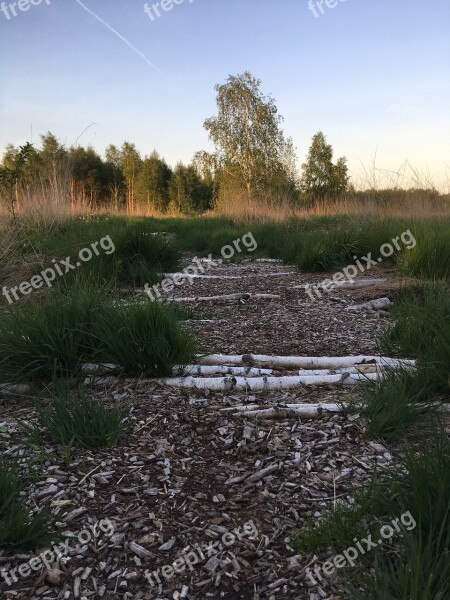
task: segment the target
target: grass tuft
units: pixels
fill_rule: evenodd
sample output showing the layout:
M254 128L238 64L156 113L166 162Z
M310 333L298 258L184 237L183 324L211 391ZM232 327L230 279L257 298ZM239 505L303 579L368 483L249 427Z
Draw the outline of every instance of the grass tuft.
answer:
M26 302L16 303L7 310L0 312L0 374L3 381L20 381L49 380L53 378L66 378L78 373L82 362L104 362L115 363L127 373L150 376L161 376L170 375L173 365L189 363L194 353L194 342L192 337L179 326L177 315L168 307L149 300L138 304L124 305L118 297L107 290L77 286L57 294L54 290L42 298L33 298Z
M0 463L0 547L13 547L17 550L30 550L47 544L55 540L58 536L52 532L54 521L45 511L33 515L24 504L20 495L26 487L26 482L19 476L17 463L7 463L3 459Z

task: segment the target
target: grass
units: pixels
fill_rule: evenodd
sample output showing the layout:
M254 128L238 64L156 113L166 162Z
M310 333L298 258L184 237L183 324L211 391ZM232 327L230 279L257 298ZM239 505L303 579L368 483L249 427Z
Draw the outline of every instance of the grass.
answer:
M0 547L13 547L16 551L34 549L39 546L43 546L55 540L57 536L52 532L54 523L52 519L45 511L32 515L30 511L24 504L20 494L25 490L27 483L19 474L17 464L0 460Z
M403 234L405 242L400 239L392 255L383 259L383 265L398 267L404 275L431 278L450 278L450 218L407 219L396 217L365 216L362 210L360 214L321 214L289 218L280 222L239 222L223 216L187 218L119 217L104 215L71 218L40 229L21 223L23 235L22 253L28 255L32 252L40 256L39 269L47 268L53 258L75 257L79 250L106 236L110 237L116 249L113 254L102 254L83 264L82 269L94 273L104 280L113 279L123 284L138 285L155 282L158 273L179 271L180 252L190 252L202 256L219 256L222 247L230 244L250 231L258 243L258 251L249 253L244 246L242 253L236 252L234 260L254 255L278 258L308 272L323 272L340 269L371 252L374 259L380 258L380 248ZM176 235L175 241L167 241L164 237L150 234L168 232Z
M22 237L22 252L26 254L32 253L39 257L39 264L34 266L33 274L38 274L43 270L52 266L52 260L71 257L71 263L75 265L78 261L78 252L85 248L90 248L92 243L99 242L91 259L81 264L79 270L85 272L87 278L92 277L100 281L112 280L123 285L141 286L147 283L157 283L160 273L177 271L180 266L181 255L178 246L161 236L153 235L147 220L101 217L85 219L78 217L57 222L51 227L36 229L26 223L21 225ZM65 280L71 280L78 271L73 269L63 276Z
M359 399L358 408L367 420L366 432L369 437L387 440L394 440L402 436L408 435L417 425L430 416L434 409L428 403L424 403L424 390L417 385L417 375L408 369L398 369L387 373L382 380L364 382L359 389Z
M409 513L417 526L396 536L392 545L382 543L369 553L359 556L357 566L342 573L339 581L350 600L443 600L450 597L450 477L450 441L434 410L430 409L428 401L449 397L450 353L450 305L448 284L441 282L431 282L400 291L393 308L394 326L383 335L381 342L383 350L417 357L417 370L403 369L389 373L381 382L367 383L359 389L359 406L367 420L366 434L389 441L400 439L403 443L403 452L398 453L399 465L380 475L376 470L369 487L354 491L355 505L342 505L330 512L315 526L307 526L296 539L295 548L301 552L327 548L339 554L371 532L375 541L381 536L375 531L394 519Z
M83 392L75 396L66 388L59 386L58 392L54 394L49 405L38 403L35 407L38 418L38 425L33 425L21 423L22 428L26 433L31 442L38 442L45 438L55 441L60 444L63 449L66 462L70 459L74 445L78 445L88 449L112 448L127 429L124 422L127 411L118 407L106 408L103 402L95 399Z
M372 600L398 599L405 600L432 600L448 598L450 593L450 508L448 500L450 496L450 442L440 426L436 426L419 452L408 446L399 465L380 479L375 476L367 489L358 492L354 507L340 507L323 518L315 528L311 526L301 533L295 543L296 550L303 552L314 551L321 548L332 548L334 552L341 553L371 532L374 542L379 538L380 526L390 524L393 519L409 515L417 526L404 529L393 538L394 544L381 544L379 548L360 556L354 569L347 569L342 572L342 583L347 591L349 599L360 600L364 598Z
M115 294L107 290L77 286L60 293L49 292L44 298L35 297L26 302L17 303L0 313L0 372L2 381L38 381L69 377L78 373L82 362L105 362L117 364L124 372L135 375L158 376L170 375L173 365L190 363L194 352L194 339L179 326L177 315L170 308L149 300L139 304L124 305Z
M446 396L450 395L450 288L446 282L429 282L423 285L417 285L403 290L397 298L392 311L395 322L394 326L385 332L381 338L381 346L383 351L390 353L399 353L411 356L416 356L418 360L418 366L415 382L416 388L420 390L421 397L426 399L437 394Z

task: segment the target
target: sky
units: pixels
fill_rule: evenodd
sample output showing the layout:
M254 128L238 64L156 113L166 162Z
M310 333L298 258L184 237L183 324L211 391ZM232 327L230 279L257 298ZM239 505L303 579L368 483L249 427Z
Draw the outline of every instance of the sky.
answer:
M64 145L92 145L102 156L109 143L133 142L144 157L155 149L173 166L180 160L188 164L197 150L213 150L202 122L217 113L215 85L247 70L261 80L261 91L274 97L287 135L294 138L299 165L304 161L313 135L322 129L337 156L346 156L353 181L360 186L401 181L393 174L402 170L404 186L431 180L439 190L450 192L450 0L322 0L228 0L149 0L146 14L143 0L31 0L0 2L0 154L9 142L17 146L31 140L39 146L40 136L50 130Z

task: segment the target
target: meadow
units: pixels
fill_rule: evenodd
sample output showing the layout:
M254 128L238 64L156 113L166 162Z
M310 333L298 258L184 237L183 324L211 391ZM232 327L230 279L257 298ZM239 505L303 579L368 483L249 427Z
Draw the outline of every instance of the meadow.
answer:
M417 359L416 371L398 369L381 381L361 385L350 397L362 418L366 438L395 446L400 461L390 473L373 472L371 486L354 490L356 501L352 507L340 506L299 532L295 547L303 554L348 547L352 540L390 516L410 510L418 526L365 558L358 566L335 584L351 598L401 598L407 600L443 600L449 595L450 565L448 558L450 523L448 477L450 458L447 424L436 408L450 401L450 215L424 214L409 217L366 210L352 210L342 207L326 211L319 209L273 221L270 214L210 215L188 217L130 216L104 213L67 215L38 221L26 215L2 219L0 243L0 276L3 289L19 286L59 260L76 256L80 249L108 235L114 244L114 253L97 255L77 269L11 303L3 297L0 309L0 383L30 385L31 393L21 400L4 395L3 404L22 402L31 406L37 420L34 425L22 423L23 444L44 445L50 440L61 449L61 458L67 465L76 453L112 448L129 435L126 423L130 406L107 406L83 388L83 363L116 364L115 375L136 379L169 376L174 368L194 362L197 348L196 337L181 324L187 319L201 319L204 315L171 304L132 299L134 290L161 280L164 273L180 270L186 257L218 257L222 247L251 231L258 245L253 258L278 259L302 273L333 273L370 254L379 258L381 247L408 231L408 244L401 244L382 260L382 271L403 282L392 296L391 322L378 341L381 350L387 355ZM30 513L20 498L32 474L18 460L4 462L0 478L0 540L3 545L23 550L35 549L54 539L54 518L46 512Z

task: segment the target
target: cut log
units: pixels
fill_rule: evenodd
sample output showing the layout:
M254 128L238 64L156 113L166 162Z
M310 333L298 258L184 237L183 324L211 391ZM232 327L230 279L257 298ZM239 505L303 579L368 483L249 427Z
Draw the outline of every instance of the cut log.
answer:
M392 367L399 367L407 365L415 365L415 360L397 359L386 357L361 355L357 356L331 357L278 356L245 354L243 355L231 355L211 354L213 355L199 356L196 358L200 364L212 365L247 366L254 366L260 368L281 368L293 370L300 369L345 369L349 367L367 364L377 364Z
M81 368L83 375L102 375L109 374L113 372L116 372L121 369L117 365L109 363L94 364L92 363L84 363Z
M392 367L379 364L364 364L346 368L332 369L300 369L298 372L299 375L317 376L320 375L329 375L343 373L355 374L382 373L387 369L392 368Z
M362 380L376 380L380 376L376 373L370 373L366 375L341 373L343 374L316 376L292 376L270 377L271 376L250 378L244 377L216 377L199 378L191 377L182 377L155 379L153 381L158 384L181 389L204 389L212 391L267 391L295 389L307 385L334 384L354 385Z
M263 299L279 299L282 297L280 295L268 294L261 294L239 293L234 293L234 294L211 296L207 297L196 297L174 298L170 298L170 301L177 302L196 302L211 301L222 300L229 301L236 300Z
M180 376L189 376L187 375L196 376L208 376L217 374L239 376L243 375L252 377L255 376L273 375L273 369L260 369L249 367L235 367L223 365L207 366L209 365L188 365L184 367L179 366L173 367L173 374Z
M4 384L0 384L0 393L14 395L28 395L31 393L31 389L29 385L23 384L11 384L8 383Z
M270 419L292 417L299 417L307 419L319 417L327 413L336 413L341 412L342 408L339 404L328 403L322 404L306 404L302 405L298 404L291 404L268 408L249 409L241 411L245 416L246 418L250 417Z
M169 278L179 277L182 274L182 278L195 279L213 279L236 280L255 278L268 277L281 276L294 275L294 272L281 272L279 273L259 273L239 275L216 275L196 274L174 273L168 273L160 274L164 277Z
M120 381L117 377L111 376L89 376L84 379L84 385L88 386L97 387L107 386L116 384Z
M376 299L360 304L348 306L345 310L380 310L393 305L393 303L387 296L382 298Z
M364 279L346 280L335 282L331 279L329 279L324 282L320 282L317 284L303 284L295 286L293 289L301 289L308 290L315 289L327 291L330 290L334 290L338 288L343 288L345 289L350 288L355 289L385 284L388 279Z

